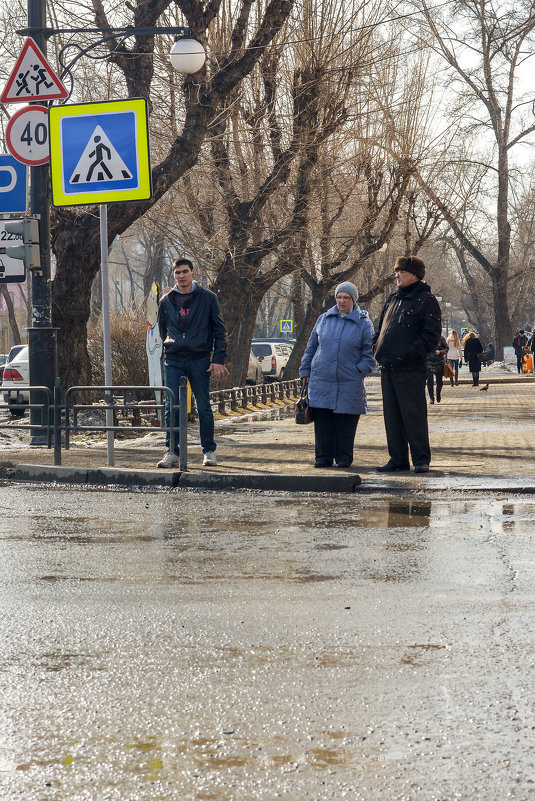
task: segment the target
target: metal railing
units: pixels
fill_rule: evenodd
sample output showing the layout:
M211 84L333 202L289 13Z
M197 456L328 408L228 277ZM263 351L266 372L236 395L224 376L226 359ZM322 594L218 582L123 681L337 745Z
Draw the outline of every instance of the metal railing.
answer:
M7 395L11 399L10 402L0 404L0 408L9 409L12 413L15 411L23 416L27 408L32 411L37 410L34 414L37 418L34 422L32 414L32 421L27 424L18 424L17 429L46 432L47 438L47 447L50 448L52 444L53 424L53 411L54 407L52 390L45 386L27 386L23 385L15 388L6 388L2 391L0 385L1 397L3 401L3 395ZM45 397L41 403L34 400L38 392L43 393ZM25 402L23 398L23 392L29 394L30 402ZM39 421L39 411L41 420Z
M134 393L157 393L167 397L170 405L169 423L162 424L163 413L160 415L160 429L169 433L169 451L175 453L175 442L177 434L179 438L179 470L187 471L187 379L181 378L179 384L179 393L178 404L172 390L164 386L147 387L131 385L113 386L75 386L68 389L65 395L65 403L61 405L61 387L60 380L56 379L54 405L55 412L54 421L54 462L61 465L61 431L65 431L65 450L70 448L70 431L105 431L109 434L118 431L124 431L124 427L115 424L116 413L121 410L132 410L141 408L141 404L133 402ZM95 405L84 403L73 404L71 399L77 394L98 393L104 395L104 403L99 404L98 411L106 413L106 424L87 425L78 423L78 415L83 411L95 411ZM156 401L144 403L142 407L145 411L149 409L164 413L166 403ZM108 465L114 465L114 440L113 435L108 441ZM129 431L147 431L147 426L131 425ZM117 392L123 394L123 404L116 403ZM64 421L61 425L61 410L64 410ZM175 424L178 413L178 425ZM72 411L73 423L70 422Z
M0 400L5 395L13 395L15 402L0 404L0 408L24 413L26 409L41 409L41 421L36 420L26 424L17 424L17 429L30 429L34 432L46 433L48 448L54 447L54 465L62 465L62 435L65 450L69 450L72 432L108 432L108 465L114 466L114 436L116 432L125 432L125 427L118 422L121 415L132 412L134 421L141 421L141 414L153 410L158 419L157 426L163 432L169 432L169 450L173 453L177 435L179 439L179 470L187 471L187 422L188 418L187 401L187 381L183 377L180 382L178 403L172 390L164 386L72 386L65 392L65 402L62 402L61 381L57 378L53 394L48 387L32 386L0 389ZM244 410L250 407L288 400L299 394L301 383L299 379L288 381L217 390L210 393L210 401L214 412L222 414ZM76 395L89 396L97 392L104 398L97 404L84 402L76 403ZM81 418L84 412L96 412L106 417L105 421L88 423ZM133 423L127 431L147 432L150 426ZM142 393L155 396L155 400L134 401L134 396ZM171 411L169 426L165 419L166 402L164 398L169 400ZM41 403L32 402L39 390L45 397ZM30 393L30 403L24 403L22 393ZM191 416L195 416L194 396L191 397ZM0 422L0 428L7 428L9 424Z

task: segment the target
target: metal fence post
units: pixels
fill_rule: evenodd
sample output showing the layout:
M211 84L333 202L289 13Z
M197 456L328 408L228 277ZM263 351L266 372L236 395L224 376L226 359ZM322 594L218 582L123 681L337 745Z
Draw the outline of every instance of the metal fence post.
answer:
M55 380L54 389L54 404L53 408L54 422L54 465L61 465L61 380L58 376Z
M187 471L187 378L184 376L180 378L179 385L179 466L179 471Z

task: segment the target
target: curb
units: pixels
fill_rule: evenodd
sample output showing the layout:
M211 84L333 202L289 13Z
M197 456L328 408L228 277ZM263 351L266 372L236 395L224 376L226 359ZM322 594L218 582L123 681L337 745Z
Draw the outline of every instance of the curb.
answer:
M35 482L106 485L116 484L124 486L158 487L172 487L177 486L181 474L173 471L141 471L125 468L82 468L63 466L17 464L11 480Z
M177 486L182 487L216 489L246 489L280 491L315 492L353 492L361 483L361 477L356 474L347 474L327 476L313 475L261 474L224 474L182 473Z
M11 480L35 482L101 485L114 485L145 488L156 487L179 487L217 490L240 489L305 492L354 492L361 483L361 477L356 474L347 474L328 476L272 474L258 474L254 475L195 473L172 471L142 471L124 468L77 468L61 466L17 464Z

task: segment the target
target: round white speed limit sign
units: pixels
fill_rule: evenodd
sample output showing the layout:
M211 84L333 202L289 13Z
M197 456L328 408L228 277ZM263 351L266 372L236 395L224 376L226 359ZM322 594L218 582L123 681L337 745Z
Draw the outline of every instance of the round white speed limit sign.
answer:
M36 166L47 163L50 157L48 127L48 107L32 104L21 109L12 116L6 128L6 141L8 149L15 159L27 165Z

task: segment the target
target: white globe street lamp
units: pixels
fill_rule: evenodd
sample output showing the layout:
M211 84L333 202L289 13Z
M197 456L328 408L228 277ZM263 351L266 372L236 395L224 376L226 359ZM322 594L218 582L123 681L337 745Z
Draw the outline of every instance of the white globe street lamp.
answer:
M206 59L206 55L202 44L197 40L191 37L187 36L178 38L175 42L170 53L170 60L173 67L176 71L182 74L193 74L199 71L203 66Z

